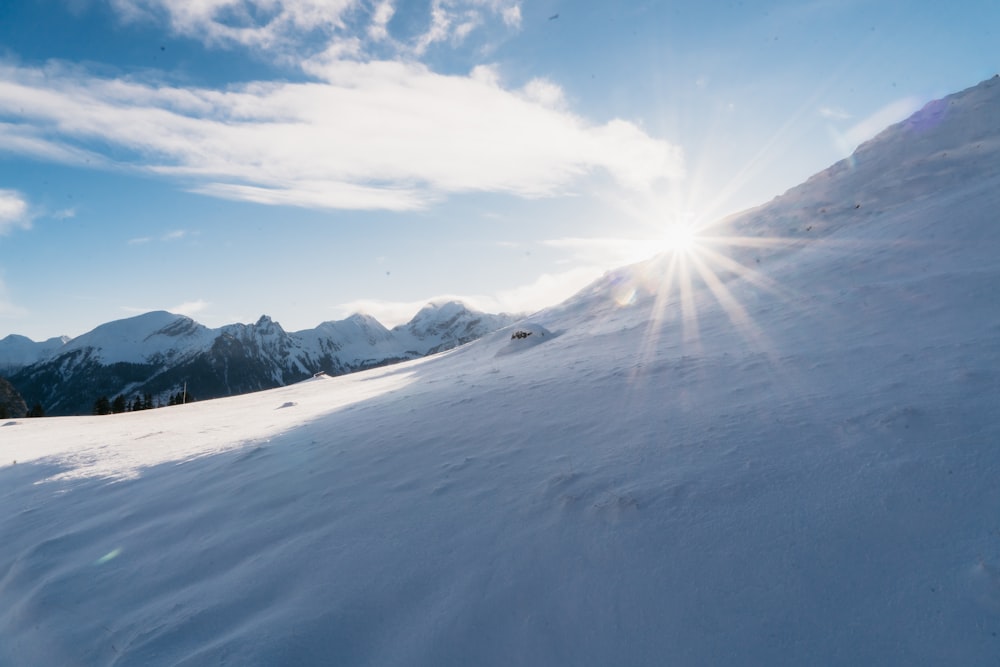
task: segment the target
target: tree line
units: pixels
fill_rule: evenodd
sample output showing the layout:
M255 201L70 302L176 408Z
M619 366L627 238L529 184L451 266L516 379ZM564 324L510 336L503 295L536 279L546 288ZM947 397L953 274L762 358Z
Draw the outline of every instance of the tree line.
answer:
M44 410L41 404L36 402L27 412L25 416L29 418L38 418L46 416ZM6 405L0 404L0 419L7 419L11 417L10 411Z
M110 399L104 394L95 400L93 408L93 414L98 415L117 414L159 408L165 405L173 406L193 402L194 398L186 390L170 395L167 403L161 404L159 400L154 400L149 392L141 396L137 394L131 401L121 394L117 395L114 399Z

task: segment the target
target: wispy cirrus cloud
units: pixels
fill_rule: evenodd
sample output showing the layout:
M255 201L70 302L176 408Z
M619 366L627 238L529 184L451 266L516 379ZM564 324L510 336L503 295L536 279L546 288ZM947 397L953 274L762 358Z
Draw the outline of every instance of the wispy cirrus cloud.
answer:
M79 163L80 156L94 156L95 163L151 173L178 180L186 188L213 196L264 203L320 208L413 210L452 194L466 192L500 192L522 197L541 197L563 192L588 175L604 171L627 188L642 190L683 173L680 149L650 135L637 125L621 118L597 125L561 108L561 90L553 83L535 79L522 88L504 87L495 69L479 66L467 75L443 75L413 61L364 61L345 59L335 48L306 61L303 69L316 79L308 83L258 81L222 89L174 87L134 78L104 78L59 63L39 68L0 64L0 113L13 120L0 127L0 149L55 161Z
M120 310L132 314L141 314L158 310L164 310L171 313L193 317L197 314L201 313L210 308L211 303L202 299L196 299L165 308L157 307L146 307L122 306Z
M127 241L127 245L142 245L157 241L164 242L175 241L183 239L191 235L192 232L185 230L173 230L157 237L138 237L132 238Z
M823 106L818 109L819 115L826 119L836 121L843 121L852 118L851 114L842 108L836 107Z
M394 36L388 27L396 12L397 0L218 0L110 0L111 6L125 23L143 22L165 24L173 34L199 40L212 47L251 47L257 50L299 57L322 50L327 46L366 38L374 43L392 46L397 53L419 57L435 44L460 44L475 31L496 20L509 30L518 30L521 24L521 0L431 0L423 29L413 34Z
M843 137L846 144L855 147L861 143L873 137L888 126L903 120L911 115L922 106L921 100L911 96L898 99L886 105L855 124L844 133Z
M187 301L166 309L170 312L191 317L203 312L211 306L210 302L200 299Z
M363 4L357 0L111 0L110 4L126 22L165 22L175 34L202 40L210 45L225 46L238 45L274 50L298 43L316 33L330 35L344 28L346 15Z

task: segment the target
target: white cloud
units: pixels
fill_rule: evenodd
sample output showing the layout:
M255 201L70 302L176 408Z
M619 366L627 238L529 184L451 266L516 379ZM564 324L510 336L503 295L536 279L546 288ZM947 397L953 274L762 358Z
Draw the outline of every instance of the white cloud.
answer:
M921 103L916 97L906 97L892 102L851 127L843 134L843 140L847 145L856 146L873 137L888 126L906 119L921 107Z
M192 317L196 314L203 312L211 306L211 303L200 299L191 301L183 302L174 306L164 308L162 307L156 307L152 308L146 307L122 306L121 309L126 312L132 314L142 314L154 311L163 310L172 313Z
M852 116L849 112L837 107L821 107L819 110L819 114L826 119L837 121L849 120Z
M28 229L31 225L31 216L27 202L21 193L11 190L0 189L0 235L4 235L15 229Z
M304 36L317 31L330 34L345 27L345 15L361 4L359 0L111 0L111 4L125 21L165 21L176 34L201 40L212 45L236 45L279 50L298 43Z
M530 282L499 291L491 295L438 295L424 300L404 302L373 299L361 299L337 305L337 317L342 318L358 312L373 316L388 328L408 322L426 303L456 300L461 301L473 308L486 312L496 313L503 312L527 315L564 301L604 274L606 269L594 265L580 266L561 272L543 273Z
M0 64L0 113L17 120L0 128L0 135L14 137L3 149L54 161L79 163L79 157L96 153L100 164L112 163L181 180L190 189L214 196L264 203L327 208L413 210L452 193L490 191L531 198L561 193L587 174L604 171L628 188L644 191L663 180L682 176L680 149L619 118L598 126L553 105L563 100L557 85L537 80L522 90L503 88L494 68L477 68L468 76L440 75L415 62L342 60L336 48L306 62L304 68L319 81L304 83L254 82L223 90L169 87L129 78L105 79L56 64L43 69Z
M395 211L404 211L422 208L430 201L429 197L422 197L416 190L400 188L395 189L358 186L346 183L304 181L299 183L286 183L284 187L260 187L234 184L212 183L192 188L195 192L226 199L248 201L261 204L294 206L306 208L330 208L356 210L376 209Z
M186 316L191 317L206 310L211 304L208 302L198 298L197 300L184 302L175 306L165 309L169 312Z
M501 7L500 12L505 24L512 27L517 28L521 27L522 16L519 2L512 4L508 4Z
M556 84L543 78L536 78L528 82L523 89L522 93L526 99L530 101L552 109L562 109L566 107L566 102L564 94L561 88Z
M371 23L368 28L368 34L370 38L376 41L383 41L389 39L389 35L387 25L394 15L395 11L393 0L380 0L376 5L372 15Z
M12 123L0 122L0 151L11 153L32 155L42 159L66 164L87 165L97 167L103 165L103 160L100 156L78 148L70 147L49 140L40 135L46 130L21 123Z
M420 57L432 45L442 43L461 44L474 31L486 25L490 17L497 17L509 29L519 29L521 25L520 2L508 0L433 0L431 4L428 29L413 41L409 51Z
M252 48L256 53L279 54L288 63L296 63L309 54L335 47L360 55L369 51L366 47L389 45L405 57L421 56L434 44L462 44L471 33L491 25L499 25L504 33L519 30L522 22L520 0L432 0L427 8L426 30L418 34L395 38L390 31L390 23L396 12L396 0L108 0L124 23L144 22L165 24L172 33L201 41L211 47L233 47Z
M497 292L494 298L498 311L531 313L561 303L601 276L606 269L593 265L578 266L563 272L542 273L532 282Z
M453 21L453 17L451 13L441 0L434 0L431 9L431 17L430 26L424 34L418 37L413 48L415 53L419 55L423 54L429 46L435 43L444 41L448 38Z
M162 242L166 242L180 240L190 235L192 233L187 230L172 230L157 238L151 237L138 237L127 240L127 245L143 245L157 240Z

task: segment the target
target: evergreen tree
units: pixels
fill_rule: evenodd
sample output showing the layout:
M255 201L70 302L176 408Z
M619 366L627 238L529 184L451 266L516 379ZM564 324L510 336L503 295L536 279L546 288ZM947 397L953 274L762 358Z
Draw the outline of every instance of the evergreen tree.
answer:
M144 396L142 407L142 409L151 409L154 407L153 398L151 394L147 392Z
M106 415L111 413L111 404L109 400L106 396L100 396L95 402L93 412L96 415Z
M116 396L111 405L111 413L118 414L126 412L126 400L123 395L119 394L120 395Z
M132 412L138 411L143 409L143 404L141 399L137 394L136 396L131 404L130 409Z
M27 416L33 418L40 418L45 416L44 410L40 403L35 403L34 405L28 413Z

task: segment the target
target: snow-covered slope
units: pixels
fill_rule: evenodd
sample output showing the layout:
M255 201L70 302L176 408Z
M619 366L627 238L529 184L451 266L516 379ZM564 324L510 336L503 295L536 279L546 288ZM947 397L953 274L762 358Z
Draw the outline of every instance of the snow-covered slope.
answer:
M512 322L513 316L480 313L454 301L443 306L428 305L410 323L390 331L370 316L355 315L338 322L327 322L311 330L289 333L267 315L252 324L234 324L211 330L185 316L159 311L105 324L59 347L49 356L17 370L11 376L12 383L33 403L40 402L50 414L87 414L98 397L149 395L160 402L185 387L199 399L225 396L281 386L307 378L320 371L336 375L423 356L459 345Z
M811 183L731 223L735 229L779 229L794 223L803 232L736 278L693 271L688 293L670 257L616 270L565 304L445 354L336 378L321 378L257 394L117 416L18 420L0 428L0 633L0 664L161 665L717 665L989 665L1000 655L1000 419L1000 234L1000 149L990 141L990 159L954 162L955 178L924 178L938 163L898 156L910 170L888 171L899 144L867 144L872 159ZM792 205L809 212L859 191L868 187L862 208L839 207L822 234L806 236L807 220L789 220ZM1000 89L993 80L946 102L980 104L980 114L1000 115ZM966 141L946 117L923 138L931 152Z

